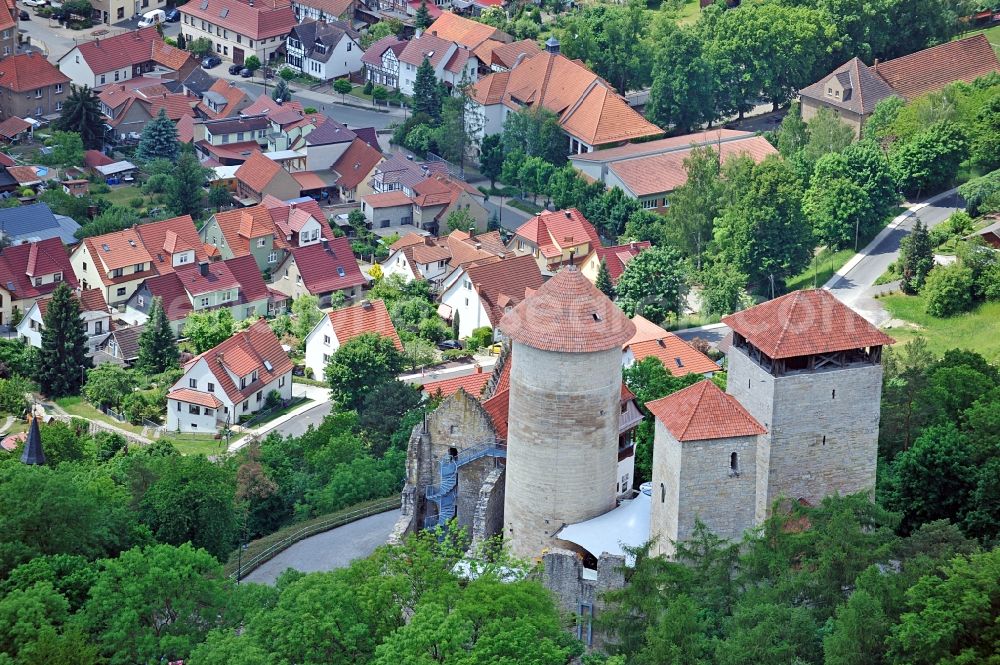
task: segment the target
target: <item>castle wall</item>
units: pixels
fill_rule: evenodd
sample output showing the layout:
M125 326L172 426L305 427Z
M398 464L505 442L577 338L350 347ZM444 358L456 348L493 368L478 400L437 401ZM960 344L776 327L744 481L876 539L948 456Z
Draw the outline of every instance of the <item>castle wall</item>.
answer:
M606 641L594 622L606 606L601 598L605 592L621 589L625 586L624 572L625 562L624 557L605 553L599 556L596 571L584 569L579 554L563 549L553 549L543 556L542 584L553 593L561 610L576 616L577 624L575 634L590 647L600 648Z
M467 535L472 536L477 508L481 497L481 492L488 477L497 468L497 459L490 457L484 457L459 467L458 475L457 496L457 522L459 527L465 529Z
M484 541L502 532L503 527L505 484L505 467L498 467L491 470L482 483L476 505L471 533L473 550Z
M656 539L653 552L666 556L672 556L675 550L675 543L678 539L678 513L681 466L681 443L674 438L659 419L655 419L654 445L652 471L652 482L650 537Z
M516 556L533 559L557 542L550 536L564 525L586 520L611 510L615 505L621 374L619 348L589 353L568 353L540 351L515 341L513 345L509 415L507 473L508 483L505 500L505 536Z

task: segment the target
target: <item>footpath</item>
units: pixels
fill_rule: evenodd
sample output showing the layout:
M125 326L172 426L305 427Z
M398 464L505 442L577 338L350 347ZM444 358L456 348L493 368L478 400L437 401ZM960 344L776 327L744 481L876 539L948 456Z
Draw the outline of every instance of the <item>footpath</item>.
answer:
M293 397L303 397L309 400L291 411L252 429L242 429L242 435L228 446L228 452L236 452L254 440L260 439L279 426L292 420L330 399L330 392L328 388L308 385L293 382L292 387Z

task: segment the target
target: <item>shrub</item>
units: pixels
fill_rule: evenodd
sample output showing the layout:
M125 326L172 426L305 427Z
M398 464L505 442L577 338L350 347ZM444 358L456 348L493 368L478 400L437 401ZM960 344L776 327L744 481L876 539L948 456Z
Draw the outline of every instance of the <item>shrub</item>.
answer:
M318 113L318 110L314 107L305 107L303 111L304 114L314 114Z
M972 294L973 280L971 270L959 264L954 264L947 266L938 266L929 272L922 292L925 297L927 314L938 317L948 317L970 309L972 302Z
M144 199L141 197L135 197L129 200L129 205L133 208L137 209L142 207L144 203Z
M491 344L493 340L493 330L488 326L478 328L474 329L468 338L466 346L469 351L473 351L487 346Z
M363 93L366 95L371 95L374 87L373 81L367 80L363 88Z

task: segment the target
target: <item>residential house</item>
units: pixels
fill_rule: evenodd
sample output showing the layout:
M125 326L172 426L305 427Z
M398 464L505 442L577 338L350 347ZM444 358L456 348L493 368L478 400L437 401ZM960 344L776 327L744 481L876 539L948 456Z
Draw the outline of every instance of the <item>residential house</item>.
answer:
M0 118L20 118L33 117L52 120L59 116L63 103L68 95L70 78L39 54L31 52L15 55L0 60ZM4 12L0 8L0 17Z
M477 328L488 326L494 328L494 339L502 337L496 329L503 315L542 285L543 277L533 257L525 255L480 263L474 262L453 272L445 281L440 299L439 313L447 320L454 320L455 313L459 314L459 337L466 338Z
M553 38L547 42L546 51L522 59L508 71L495 72L479 80L472 88L471 94L475 104L481 136L501 133L507 116L522 109L543 108L557 114L559 128L567 135L567 154L581 153L660 135L662 131L639 114L605 81L577 61L571 60L560 54L558 41Z
M599 236L593 225L575 207L564 210L540 213L520 226L508 243L508 249L520 256L529 255L535 258L541 270L553 275L560 267L570 264L579 266L584 264L590 254L601 245Z
M830 109L844 121L855 129L855 133L860 136L861 128L879 101L895 95L908 101L939 90L956 81L970 82L980 77L1000 70L1000 62L991 44L983 33L970 37L945 43L885 62L875 61L871 68L857 58L853 58L814 83L800 90L802 118L807 121L816 115L820 108Z
M111 315L100 289L86 289L74 292L74 297L78 299L80 304L80 318L86 339L86 353L91 355L98 351L99 344L104 341L111 328ZM16 327L18 338L37 348L41 348L43 331L45 326L44 319L51 295L38 299L32 304Z
M684 163L695 148L708 148L716 152L723 163L734 156L746 155L758 163L770 155L777 155L777 150L764 137L751 132L723 129L716 129L697 133L571 155L570 162L588 179L602 182L610 189L617 187L631 198L639 200L643 208L661 212L668 207L671 193L687 182L687 172Z
M413 96L417 71L425 59L433 66L435 78L449 90L456 89L461 83L472 83L478 79L479 61L470 49L438 37L429 30L409 41L398 57L400 63L399 90L409 96Z
M38 298L47 297L60 283L65 282L76 289L77 279L60 237L52 237L47 239L5 248L0 252L0 324L7 325L28 311Z
M58 59L59 69L77 85L85 85L95 88L141 76L178 80L186 78L199 64L189 52L166 44L160 36L155 26L126 32L111 37L99 38L79 44Z
M465 265L474 262L484 262L505 257L508 251L498 231L471 234L456 229L448 235L438 238L411 233L404 236L391 245L388 257L380 263L384 276L399 275L406 283L418 278L430 282L433 290L437 290L449 274Z
M66 246L77 243L74 233L81 227L71 217L54 214L47 204L40 202L16 207L0 208L0 236L7 244L16 245L54 238L59 238Z
M357 200L359 187L373 177L376 169L383 160L383 156L377 147L377 141L374 147L358 135L351 143L341 156L334 162L330 169L336 177L334 181L337 196L341 202L353 202Z
M224 166L239 166L245 162L254 154L259 154L268 141L267 137L271 129L271 122L265 114L250 115L242 114L238 116L199 121L190 121L193 143L201 161L210 160Z
M651 243L647 241L638 242L634 241L624 245L605 247L595 247L580 266L581 273L590 281L596 284L602 261L606 264L612 284L617 283L618 279L624 271L627 264L640 253L651 247Z
M292 8L298 21L302 22L313 20L332 22L342 20L350 20L354 15L355 0L292 0Z
M515 40L508 33L483 23L457 15L451 12L444 12L438 16L425 32L439 38L462 46L469 50L476 50L485 43L489 41L500 43L510 43Z
M363 334L372 333L391 339L399 352L404 352L403 345L389 316L385 303L381 300L364 300L355 305L334 310L327 313L308 334L305 340L305 366L313 371L313 378L320 381L325 380L325 369L331 355L347 342Z
M371 193L378 193L399 190L404 192L408 196L414 196L413 186L432 175L448 173L447 165L443 162L428 162L422 163L414 161L411 156L407 157L404 153L397 152L384 160L375 170L374 174L364 190L360 192L362 196Z
M286 257L273 272L270 284L272 289L286 295L293 300L305 295L318 296L320 307L329 307L334 291L342 292L348 301L361 295L369 280L362 274L348 238L341 237L330 240L324 237L316 244L290 247Z
M175 122L186 116L194 117L197 100L183 93L174 93L169 91L160 80L146 77L138 77L125 82L106 86L99 92L98 97L110 140L130 140L138 141L145 126L163 110L169 119Z
M19 45L19 32L18 7L13 0L8 0L0 6L0 55L6 57L15 53Z
M219 79L207 72L199 66L192 70L190 74L182 80L182 91L186 94L195 97L200 100L203 96Z
M406 189L413 192L410 196L402 189L367 195L362 200L362 208L369 226L374 230L408 226L437 235L446 225L447 218L452 212L465 211L471 216L471 228L479 233L486 230L490 214L483 204L486 199L479 190L464 182L443 174L437 173L422 179Z
M71 179L62 181L61 184L65 193L76 198L80 198L89 195L89 181L85 179Z
M116 327L98 346L98 350L94 357L95 365L109 362L125 366L133 366L139 358L139 339L145 328L142 324L123 327Z
M305 150L306 158L305 169L311 171L328 170L347 150L358 135L343 124L331 119L321 123L308 126L303 133L301 146Z
M181 15L181 30L188 42L203 37L211 41L217 55L236 64L243 64L248 56L255 55L263 64L272 61L284 44L285 38L297 22L290 0L193 0L179 7Z
M272 274L279 265L285 261L292 247L302 247L319 244L321 239L334 240L334 234L324 214L315 200L306 198L283 201L266 195L260 205L220 212L213 215L200 230L201 240L224 260L239 256L252 255L262 273Z
M115 163L115 161L100 151L91 149L84 152L84 169L93 174L97 174L96 168L100 166L106 166Z
M70 259L74 270L84 289L102 288L106 301L113 306L123 305L143 282L149 278L173 272L176 268L206 260L207 255L190 216L186 215L84 239L72 253Z
M492 39L488 39L473 50L486 71L482 73L509 71L519 60L532 57L542 52L536 41L528 39L507 43L497 41Z
M360 46L360 34L347 23L336 20L328 22L324 20L306 20L290 30L286 45L286 63L302 73L324 81L347 76L361 68L361 58L363 51Z
M254 319L269 315L269 291L252 256L247 255L222 261L206 261L180 267L172 272L149 278L140 285L126 303L125 316L128 320L143 323L148 317L154 298L159 298L175 335L181 335L188 314L228 309L235 320Z
M130 2L123 0L91 0L93 11L93 21L107 25L112 25L131 18L140 16L155 9L167 9L166 0L134 0Z
M636 332L630 340L623 344L622 364L626 368L651 356L660 360L667 371L677 378L695 372L709 377L720 370L719 365L676 335L667 331L641 316L637 315L631 319L636 326Z
M237 183L237 198L245 205L253 205L261 202L267 194L281 200L289 200L299 196L301 187L297 180L277 162L267 157L262 153L256 152L250 155L236 171L235 176Z
M399 39L396 35L391 35L375 41L363 54L361 61L365 68L365 74L366 80L390 89L398 89L400 68L399 57L407 45L407 41Z
M280 400L288 400L292 397L291 361L265 320L262 319L217 346L197 356L185 365L184 374L172 387L167 396L167 430L178 432L214 433L219 426L241 422L264 408L270 394L277 391Z
M209 119L229 118L239 114L253 103L251 97L233 81L219 78L209 89L202 94L201 101L196 107L202 116Z

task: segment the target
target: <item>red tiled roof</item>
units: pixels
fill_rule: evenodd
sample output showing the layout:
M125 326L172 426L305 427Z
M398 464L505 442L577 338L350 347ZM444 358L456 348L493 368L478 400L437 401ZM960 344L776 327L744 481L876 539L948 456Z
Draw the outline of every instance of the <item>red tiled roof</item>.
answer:
M626 245L613 246L609 247L597 247L594 251L596 252L598 260L606 263L612 282L615 283L624 271L625 267L629 261L643 251L651 247L650 241L643 241L641 242L632 242Z
M104 269L98 268L102 276L106 278L105 272L142 263L152 263L153 259L143 244L135 227L98 236L89 237L83 240L95 262L100 261Z
M322 243L301 247L292 247L290 251L306 288L310 294L316 295L363 285L369 283L361 272L347 237L341 237L328 241L328 250Z
M251 254L226 260L225 263L240 286L241 300L248 303L266 299L268 295L268 288L264 281L255 259Z
M126 32L110 37L97 39L77 45L80 54L94 73L99 74L151 61L155 61L170 69L179 69L185 64L190 55L173 47L169 47L159 36L155 26ZM58 60L61 60L71 54L72 50Z
M503 317L499 329L514 340L540 350L559 352L580 353L601 351L619 347L635 333L635 326L616 305L595 287L577 270L570 268L561 271L541 286L535 295L526 299ZM521 258L534 258L529 255ZM508 263L509 259L499 263Z
M526 39L506 44L497 44L490 50L489 59L485 62L490 65L495 65L511 69L519 56L523 55L530 57L539 54L541 50L535 41ZM477 51L477 57L481 51L482 46Z
M218 24L222 15L227 28L255 40L286 36L297 23L289 0L259 0L252 4L238 0L194 0L179 7L180 12Z
M52 85L70 83L70 78L63 73L42 56L30 52L26 54L11 55L0 61L0 87L19 93L27 92Z
M222 290L238 287L239 283L225 262L206 262L204 267L206 274L202 275L202 266L196 264L180 267L176 270L176 274L183 285L185 290L193 296L198 296Z
M368 306L362 303L328 312L328 316L338 341L342 345L354 338L366 333L375 333L391 339L399 352L404 350L403 345L391 320L384 302L380 300L369 301Z
M72 297L79 300L81 313L86 312L97 312L108 313L108 307L101 289L92 288L81 291L74 291ZM51 293L36 300L40 316L44 318L48 303L52 297Z
M339 18L353 6L355 0L298 0L299 4L308 7L317 9L334 18Z
M345 189L354 189L366 178L383 158L381 152L360 138L355 138L340 158L331 166L331 170L335 172L340 176L336 184Z
M479 371L468 375L452 378L428 382L423 385L423 392L429 396L447 397L456 392L460 388L464 390L471 396L478 399L481 395L492 374Z
M169 321L175 322L185 319L194 309L190 299L185 291L184 286L176 272L158 276L154 276L145 280L144 285L149 292L151 297L161 299L161 305Z
M302 191L307 191L311 190L322 189L327 186L321 177L314 172L310 171L296 172L291 174L293 178L299 185Z
M270 119L281 118L285 114L291 112L296 112L300 119L303 114L303 107L301 103L297 101L286 101L279 105L277 102L267 95L263 93L242 111L245 116L251 116L259 114L265 114Z
M967 38L949 42L875 65L872 70L887 83L896 93L909 100L940 89L955 81L970 82L981 76L1000 70L1000 61L984 33Z
M526 239L535 244L546 258L558 257L565 251L583 244L589 244L588 252L602 246L596 228L575 208L551 212L543 212L530 219L517 229L515 235ZM586 254L576 256L577 261L584 261Z
M84 165L89 168L94 168L98 166L105 166L115 163L115 161L103 153L97 150L86 150L84 157Z
M242 182L255 192L262 193L282 168L278 163L266 157L259 151L251 154L235 173L236 179Z
M775 359L826 353L875 346L892 345L894 341L823 288L795 292L724 317L722 321L769 357Z
M239 332L217 346L194 358L185 368L190 367L199 360L204 358L220 386L234 404L247 399L266 385L291 370L291 361L265 319L260 319L248 328ZM239 377L245 377L257 370L258 380L248 384L242 391L224 368L228 369ZM266 369L265 360L271 365L271 370Z
M32 243L26 243L6 248L0 254L0 288L6 290L12 300L37 297L51 293L59 284L54 282L35 287L33 279L35 277L62 272L62 280L75 288L78 282L68 256L60 238L56 237Z
M244 105L241 109L241 103L247 101L249 97L235 82L224 79L219 79L211 86L207 92L213 92L223 96L227 101L220 111L213 111L203 100L197 105L198 111L210 119L227 118L250 106L250 104Z
M764 434L767 430L755 420L735 398L725 393L710 380L705 380L662 398L646 403L646 407L659 420L679 442L696 441Z
M509 401L509 388L504 390L495 392L493 396L482 402L482 406L491 419L498 439L502 440L506 440L508 433Z
M386 50L392 49L397 57L406 46L407 42L398 38L394 35L389 35L378 40L366 49L362 57L362 63L379 67L381 67L381 59Z
M364 200L367 205L375 209L380 208L411 205L414 201L401 190L392 190L390 191L371 194L364 197Z
M0 122L0 136L9 139L14 139L20 134L32 128L31 124L20 118L15 116L11 116ZM16 167L7 167L11 169Z
M421 65L424 59L428 59L431 65L436 68L441 61L448 53L453 44L446 40L435 36L427 30L419 37L409 40L399 57L400 62L417 66Z
M211 393L196 390L188 388L178 388L169 392L167 396L168 399L202 406L208 408L220 408L223 404L216 396Z
M35 168L31 166L14 166L12 167L7 167L7 171L20 185L29 185L37 183L41 181Z
M181 216L137 226L135 230L148 253L153 259L153 265L158 274L173 272L172 254L194 249L196 262L206 260L207 256L197 230L190 215Z
M500 325L507 309L524 302L526 290L540 288L543 282L540 270L533 256L527 255L478 264L473 264L466 268L466 276L472 283L493 326Z
M878 102L895 94L892 88L859 58L855 57L826 75L818 81L800 90L800 96L814 99L825 105L837 107L861 115L871 114ZM828 84L833 78L837 79L839 84L843 89L843 94L838 97L827 96L827 91L831 88Z
M470 49L474 49L487 39L491 39L506 43L514 40L510 35L489 25L459 16L450 12L444 12L427 28L426 33L454 43L462 45Z
M679 337L668 332L658 339L639 342L629 345L636 362L651 356L658 358L667 370L674 376L683 376L690 373L706 374L719 371L719 366L709 358L692 347Z
M8 167L13 166L16 164L12 157L4 153L0 153L0 166Z

